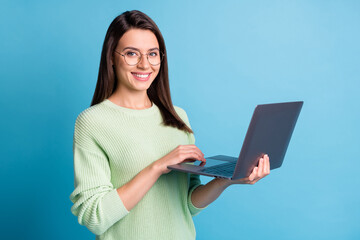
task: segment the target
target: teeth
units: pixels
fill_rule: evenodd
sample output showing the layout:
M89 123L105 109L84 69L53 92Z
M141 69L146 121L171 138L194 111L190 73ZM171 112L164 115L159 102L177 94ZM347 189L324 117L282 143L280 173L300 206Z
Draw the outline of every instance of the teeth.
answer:
M145 78L149 76L149 74L145 75L135 74L134 75L141 78Z

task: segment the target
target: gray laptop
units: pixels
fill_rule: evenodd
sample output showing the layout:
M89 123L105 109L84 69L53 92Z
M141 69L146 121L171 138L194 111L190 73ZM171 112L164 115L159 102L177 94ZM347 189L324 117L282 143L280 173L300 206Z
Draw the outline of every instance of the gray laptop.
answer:
M255 109L248 129L238 158L224 155L220 155L209 157L204 157L207 159L205 166L201 161L189 162L168 166L169 169L185 172L208 176L224 178L233 180L246 177L250 175L254 167L258 165L259 159L265 154L269 154L270 164L270 169L274 169L278 168L282 165L287 148L301 109L303 104L302 100L297 102L289 102L269 104L257 105Z

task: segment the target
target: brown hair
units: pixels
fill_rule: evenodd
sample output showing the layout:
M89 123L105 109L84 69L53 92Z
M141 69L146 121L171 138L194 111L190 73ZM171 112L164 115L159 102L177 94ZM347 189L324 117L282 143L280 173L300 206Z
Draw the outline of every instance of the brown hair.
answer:
M148 96L151 101L159 107L163 120L163 124L166 126L172 126L190 133L194 133L177 114L173 106L170 94L167 58L165 43L161 33L154 21L148 15L136 10L132 11L127 11L116 17L110 25L107 31L103 45L96 88L94 94L91 104L92 106L101 102L111 96L111 95L116 89L117 81L111 61L112 54L117 46L118 42L125 32L134 28L148 30L152 31L155 35L159 44L160 50L164 55L158 74L147 91Z

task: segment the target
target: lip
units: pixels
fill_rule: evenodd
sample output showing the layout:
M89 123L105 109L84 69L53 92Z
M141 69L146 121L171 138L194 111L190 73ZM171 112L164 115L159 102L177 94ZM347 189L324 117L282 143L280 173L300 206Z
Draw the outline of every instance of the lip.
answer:
M144 81L148 81L152 73L150 72L131 72L131 73L136 80L146 82ZM136 74L141 75L147 75L149 76L145 78L141 78L137 76L136 75Z

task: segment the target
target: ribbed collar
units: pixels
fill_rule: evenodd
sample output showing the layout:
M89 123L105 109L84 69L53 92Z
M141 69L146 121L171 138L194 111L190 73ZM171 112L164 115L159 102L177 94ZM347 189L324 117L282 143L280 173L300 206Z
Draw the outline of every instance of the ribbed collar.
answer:
M159 111L158 107L152 102L152 106L150 108L144 109L133 109L120 106L107 99L106 99L101 103L123 113L132 115L141 116L146 116L151 115Z

